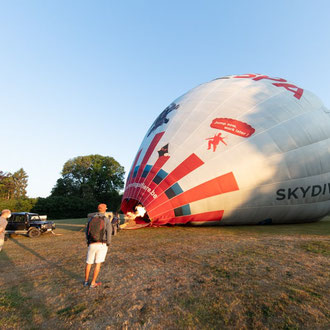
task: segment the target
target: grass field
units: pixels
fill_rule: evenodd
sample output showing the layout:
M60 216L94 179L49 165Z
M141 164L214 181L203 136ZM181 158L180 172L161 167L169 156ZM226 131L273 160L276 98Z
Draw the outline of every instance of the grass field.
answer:
M15 235L5 242L5 246L0 256L0 328L5 329L38 329L42 328L65 329L254 329L330 329L330 217L319 222L310 224L267 226L213 227L169 227L122 231L114 238L99 278L103 284L99 289L89 289L82 286L86 247L83 230L86 219L57 220L57 236L47 233L36 239Z

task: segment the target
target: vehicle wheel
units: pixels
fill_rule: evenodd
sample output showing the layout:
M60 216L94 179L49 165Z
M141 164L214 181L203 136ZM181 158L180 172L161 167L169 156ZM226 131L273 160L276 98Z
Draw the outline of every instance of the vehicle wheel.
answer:
M39 229L35 228L33 228L29 230L28 235L30 238L34 238L39 237L41 233Z

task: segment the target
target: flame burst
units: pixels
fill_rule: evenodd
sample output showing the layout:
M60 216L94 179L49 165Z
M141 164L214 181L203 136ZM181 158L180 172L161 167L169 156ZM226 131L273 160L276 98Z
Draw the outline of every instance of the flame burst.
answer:
M129 218L133 220L137 217L143 217L145 215L146 211L146 210L142 205L138 205L136 208L136 210L133 214L133 212L127 212L127 214L126 214Z
M141 205L137 205L135 208L135 212L127 212L126 215L127 218L125 223L120 225L120 228L123 229L127 229L136 228L137 224L135 220L138 216L139 217L143 218L146 213L146 209Z

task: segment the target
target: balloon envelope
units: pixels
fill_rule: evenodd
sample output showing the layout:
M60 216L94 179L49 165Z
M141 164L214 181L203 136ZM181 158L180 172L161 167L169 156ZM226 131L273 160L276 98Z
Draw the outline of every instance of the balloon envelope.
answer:
M196 87L174 101L158 116L146 134L135 158L128 176L121 207L123 212L133 211L137 204L142 204L145 208L152 224L243 224L288 223L315 221L330 213L330 121L329 112L315 95L284 79L257 74L222 77Z

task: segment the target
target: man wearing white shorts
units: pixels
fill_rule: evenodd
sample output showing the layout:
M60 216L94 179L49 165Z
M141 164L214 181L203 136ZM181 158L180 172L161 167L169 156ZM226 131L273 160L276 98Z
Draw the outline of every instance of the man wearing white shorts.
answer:
M89 225L92 218L89 219L86 230L86 236L88 248L85 271L85 279L84 286L89 286L89 277L92 265L95 263L95 268L93 274L92 280L90 284L90 288L94 288L100 286L102 282L96 282L97 278L99 274L101 265L105 260L109 244L110 246L111 240L112 230L111 219L109 219L105 213L107 209L107 204L99 204L98 209L99 212L94 216L104 217L105 224L104 225L105 230L102 242L91 242L88 235L89 231Z

